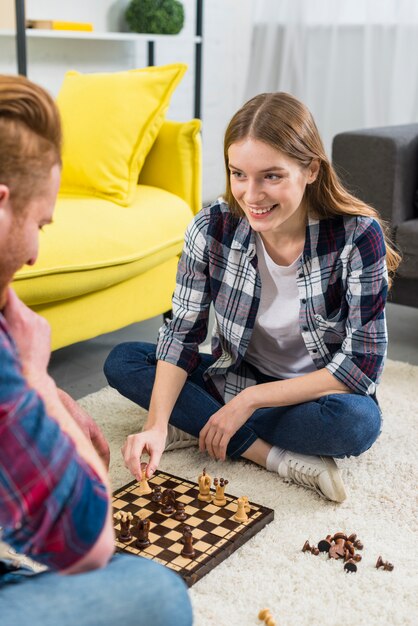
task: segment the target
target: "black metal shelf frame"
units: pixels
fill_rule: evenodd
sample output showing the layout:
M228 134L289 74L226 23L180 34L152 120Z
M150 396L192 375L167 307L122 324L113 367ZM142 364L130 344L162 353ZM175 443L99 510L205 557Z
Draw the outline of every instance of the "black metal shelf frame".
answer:
M195 70L194 93L194 116L201 119L201 102L202 80L202 67L203 21L203 6L204 0L196 0L196 13L195 34L198 39L195 44ZM15 0L16 24L17 67L20 75L27 76L27 47L25 9L25 0ZM151 40L147 42L147 61L149 67L155 64L155 42Z

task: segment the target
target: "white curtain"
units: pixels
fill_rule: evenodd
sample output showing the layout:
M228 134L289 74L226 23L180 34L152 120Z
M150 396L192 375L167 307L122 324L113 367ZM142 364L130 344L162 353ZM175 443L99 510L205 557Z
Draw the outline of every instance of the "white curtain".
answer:
M251 59L245 95L247 99L258 93L268 91L287 91L302 100L313 113L328 152L335 134L347 130L403 123L418 122L418 2L414 0L255 0Z

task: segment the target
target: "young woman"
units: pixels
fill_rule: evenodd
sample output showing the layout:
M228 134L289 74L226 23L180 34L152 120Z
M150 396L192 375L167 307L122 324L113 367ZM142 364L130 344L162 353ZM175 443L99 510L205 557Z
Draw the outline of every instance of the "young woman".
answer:
M260 94L245 104L233 117L225 133L224 151L227 179L225 196L198 213L187 230L173 301L173 318L161 328L157 346L143 343L126 343L115 347L104 364L108 382L122 394L150 411L143 432L130 435L123 448L125 463L135 477L141 476L140 457L146 451L150 456L146 475L154 473L165 448L199 441L200 451L206 450L213 459L247 458L284 478L313 489L326 498L341 503L347 495L334 457L357 456L369 448L380 434L381 416L375 393L383 367L387 344L385 309L389 273L395 271L400 258L387 241L377 212L348 193L341 185L326 156L315 124L308 109L288 93ZM207 335L209 308L212 303L215 315L211 355L199 354L198 348Z

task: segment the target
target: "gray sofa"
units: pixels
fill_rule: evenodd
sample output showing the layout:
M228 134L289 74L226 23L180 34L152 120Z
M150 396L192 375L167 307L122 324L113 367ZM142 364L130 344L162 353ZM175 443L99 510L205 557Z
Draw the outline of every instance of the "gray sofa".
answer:
M345 185L355 195L377 209L382 217L390 223L392 230L392 237L403 256L403 260L399 268L388 301L418 308L418 124L410 124L375 128L346 132L336 135L333 141L332 156L334 167Z

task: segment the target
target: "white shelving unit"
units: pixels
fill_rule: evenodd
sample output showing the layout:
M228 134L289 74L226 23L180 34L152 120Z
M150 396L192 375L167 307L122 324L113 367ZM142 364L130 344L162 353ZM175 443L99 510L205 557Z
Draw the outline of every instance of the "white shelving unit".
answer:
M23 75L27 74L26 49L26 43L27 39L81 40L90 42L99 41L132 42L137 43L144 42L147 46L148 66L154 65L155 45L164 40L171 39L180 45L183 43L195 45L195 78L194 101L194 114L196 118L201 118L201 84L202 80L203 8L204 0L196 0L196 19L195 36L142 34L117 32L99 32L29 29L25 28L25 0L15 0L16 14L16 31L0 29L0 37L16 37L17 49L18 72Z
M185 37L180 35L156 35L129 33L109 32L52 30L32 29L26 29L25 33L27 38L54 39L70 39L95 41L93 40L103 41L108 40L113 41L142 42L147 43L152 42L157 43L169 39L174 39L180 44L189 43L202 43L202 36ZM16 33L11 30L0 29L0 37L15 37Z

